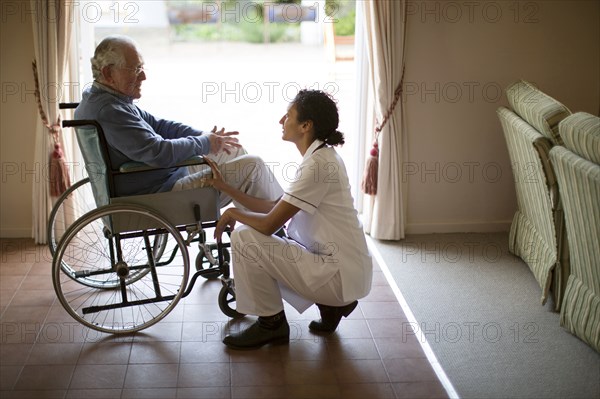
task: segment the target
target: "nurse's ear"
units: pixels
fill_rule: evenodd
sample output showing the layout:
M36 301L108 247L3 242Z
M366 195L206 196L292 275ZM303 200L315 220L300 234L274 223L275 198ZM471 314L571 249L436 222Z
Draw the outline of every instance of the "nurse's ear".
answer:
M301 123L303 124L301 125L303 129L309 132L313 130L313 121L311 120L307 120Z

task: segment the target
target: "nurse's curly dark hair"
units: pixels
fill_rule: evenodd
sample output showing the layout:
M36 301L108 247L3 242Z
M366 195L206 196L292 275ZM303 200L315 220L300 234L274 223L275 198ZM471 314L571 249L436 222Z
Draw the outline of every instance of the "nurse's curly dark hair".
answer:
M337 130L339 123L339 116L336 102L331 95L323 91L302 89L304 90L300 90L292 102L296 107L298 122L312 121L316 138L331 146L343 145L345 142L343 133Z

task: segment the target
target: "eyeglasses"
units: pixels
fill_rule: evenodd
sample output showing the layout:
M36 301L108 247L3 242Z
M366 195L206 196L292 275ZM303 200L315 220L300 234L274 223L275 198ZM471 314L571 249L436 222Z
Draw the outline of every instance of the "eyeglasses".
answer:
M132 71L134 71L136 75L140 75L141 73L145 72L145 68L142 66L137 67L133 68L129 67L118 67L118 68L127 70Z

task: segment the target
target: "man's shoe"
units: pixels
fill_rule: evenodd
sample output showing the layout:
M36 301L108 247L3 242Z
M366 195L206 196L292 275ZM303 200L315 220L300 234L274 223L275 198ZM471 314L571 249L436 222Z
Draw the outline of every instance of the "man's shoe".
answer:
M309 329L312 331L329 333L335 331L342 317L346 317L351 314L359 302L355 301L345 306L337 307L317 304L320 312L321 318L319 321L312 321L309 325Z
M267 344L284 344L289 342L289 338L290 330L284 313L282 312L276 315L268 317L259 317L257 321L245 330L235 333L230 334L224 338L223 343L233 349L255 349Z

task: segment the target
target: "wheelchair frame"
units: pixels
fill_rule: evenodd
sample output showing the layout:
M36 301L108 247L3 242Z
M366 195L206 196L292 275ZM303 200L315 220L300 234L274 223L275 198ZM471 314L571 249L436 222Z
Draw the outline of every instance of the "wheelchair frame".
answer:
M63 212L61 208L80 187L93 185L89 178L76 183L60 197L52 211L48 226L49 245L53 256L53 285L61 304L74 319L90 328L103 332L117 334L136 332L155 324L167 315L181 298L189 296L199 276L209 279L221 276L222 287L218 297L219 307L227 317L237 318L244 317L231 306L235 301L234 281L230 274L228 243L206 244L205 228L215 228L219 215L218 195L212 187L193 190L116 198L114 177L121 174L143 172L156 169L143 164L130 162L116 170L111 167L105 135L99 123L93 120L64 120L62 126L87 130L105 167L101 172L104 182L107 186L109 204L103 205L95 189L94 200L101 205L85 213L70 224L58 243L54 229L57 215ZM191 198L191 192L196 193L193 202L193 222L175 223L172 215L166 216L148 204L160 203L172 198L177 200ZM200 251L196 260L196 271L189 280L189 254L187 248L192 243L198 243ZM196 201L202 189L208 198L205 202L214 200L214 209L205 211ZM174 166L183 167L206 163L200 156ZM78 143L86 160L86 169L90 166L84 145L77 129ZM59 104L61 109L77 107L77 103ZM92 255L99 257L92 262L86 259ZM123 242L132 242L131 246L125 247ZM205 256L209 265L203 268ZM188 235L186 239L180 234L185 231ZM167 250L167 246L173 244L174 248ZM212 254L216 249L216 260Z

